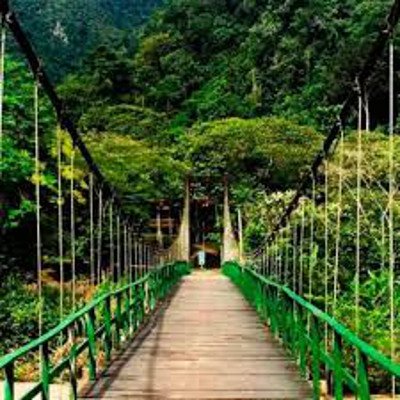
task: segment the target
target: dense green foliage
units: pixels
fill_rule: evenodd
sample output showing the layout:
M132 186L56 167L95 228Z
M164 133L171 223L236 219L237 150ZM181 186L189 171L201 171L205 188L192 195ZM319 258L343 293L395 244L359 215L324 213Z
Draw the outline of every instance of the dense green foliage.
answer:
M146 142L177 159L187 162L186 167L193 169L193 175L213 175L216 180L215 172L233 175L247 163L243 178L234 181L241 191L248 192L247 187L272 190L283 184L293 185L299 177L299 163L293 162L290 171L284 169L279 173L280 160L288 159L284 146L273 148L275 160L271 161L254 154L240 164L227 158L225 165L230 164L228 170L212 171L212 165L219 165L222 154L213 151L207 155L208 168L201 167L195 158L182 157L182 153L195 156L194 151L208 151L212 145L204 146L191 139L194 131L201 135L208 125L201 126L201 122L229 119L213 128L217 131L235 123L231 118L247 119L267 115L280 117L282 122L277 132L283 135L289 121L307 125L324 133L335 118L337 107L354 84L351 78L363 62L364 54L377 34L389 7L390 0L381 0L372 6L368 2L338 1L304 3L292 0L283 4L270 0L246 1L233 0L227 1L169 0L164 6L157 10L137 36L137 49L133 52L123 43L99 46L88 58L79 73L68 76L59 89L82 131L92 133L111 132L135 137ZM369 99L371 124L386 123L381 100L386 91L386 84L380 76L380 88L372 91ZM304 156L305 166L315 148L307 145L304 154L292 154L299 159ZM257 120L246 123L256 128ZM259 172L247 174L252 167ZM371 79L372 88L378 78ZM242 182L252 182L243 188ZM270 176L273 169L276 173L275 177ZM227 130L228 139L234 140ZM191 150L192 144L199 148ZM251 146L251 139L246 145Z
M325 128L334 115L336 107L354 84L353 78L363 61L365 54L383 23L391 0L368 1L336 0L314 2L261 0L253 1L234 0L228 1L170 0L165 7L156 12L138 38L138 49L134 56L127 59L131 65L128 74L122 75L129 78L130 95L135 103L170 114L178 125L186 125L198 120L208 120L233 116L248 117L268 113L283 115L307 124ZM371 92L371 117L374 123L385 121L381 100L386 91L386 85L382 81L379 90Z

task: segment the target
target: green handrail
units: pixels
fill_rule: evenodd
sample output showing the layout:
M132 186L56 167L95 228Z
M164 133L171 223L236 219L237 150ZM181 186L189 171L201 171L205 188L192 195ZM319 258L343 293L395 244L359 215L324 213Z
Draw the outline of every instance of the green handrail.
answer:
M231 278L234 283L238 285L246 297L256 308L262 319L268 322L274 335L281 340L284 346L298 362L301 372L304 377L308 376L312 379L314 399L320 399L321 389L320 383L321 377L325 374L334 394L336 400L344 399L345 389L355 394L362 400L370 399L369 371L368 364L373 364L378 367L392 377L400 378L400 365L394 362L358 337L342 324L301 297L285 286L279 284L261 275L251 268L234 263L225 263L224 268L224 273ZM355 355L353 363L345 362L344 346L349 346ZM329 344L324 340L323 330L328 331L333 343Z
M189 271L186 263L174 263L153 269L147 274L131 284L126 285L101 296L68 317L57 326L45 334L13 352L0 358L0 371L4 371L4 400L15 400L15 364L23 358L35 352L40 350L40 380L26 393L22 396L20 400L31 400L39 394L45 399L50 399L50 383L65 371L69 371L72 394L72 398L77 398L77 386L76 361L77 357L87 350L87 360L90 380L95 380L97 376L99 342L103 349L107 363L111 362L112 350L120 348L122 340L130 338L143 322L145 315L150 313L155 307L158 301L164 298L183 275ZM70 344L68 355L54 366L51 365L50 344L52 340L63 338L64 344ZM72 339L79 337L80 341Z

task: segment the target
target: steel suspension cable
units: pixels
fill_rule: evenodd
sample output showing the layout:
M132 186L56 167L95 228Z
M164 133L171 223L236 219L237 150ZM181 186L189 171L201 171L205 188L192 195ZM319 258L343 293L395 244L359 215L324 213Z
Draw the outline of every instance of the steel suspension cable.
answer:
M63 206L62 179L62 133L61 129L58 129L56 134L57 148L57 184L58 196L57 200L58 216L58 240L59 274L60 283L59 296L59 307L60 321L62 321L64 316L64 257L63 240L64 242L63 233Z
M275 280L277 279L277 237L276 237L273 244L272 251L273 249L273 253L272 257L273 261L272 267L273 267L272 275Z
M126 277L128 264L127 259L127 253L128 255L127 248L127 227L126 222L124 222L123 227L123 242L124 266L124 273L123 275L125 279Z
M145 273L146 275L148 271L148 248L147 244L144 243L143 246L143 261Z
M360 329L360 280L361 258L361 217L362 211L361 192L362 170L362 129L362 90L358 81L358 121L357 144L357 176L356 199L356 253L355 268L356 268L354 281L355 279L355 331L356 335L359 335Z
M385 269L386 261L386 214L382 212L381 219L381 263L380 265L382 273Z
M326 314L328 314L329 308L329 298L328 300L329 292L329 200L329 160L327 159L324 163L325 168L324 179L324 193L325 197L324 208L324 310ZM324 337L325 351L328 352L328 325L326 322L324 325Z
M118 282L120 282L121 278L121 249L120 230L120 216L118 212L117 216L116 221L117 219L117 268Z
M281 283L282 283L283 264L283 231L282 229L279 236L280 238L279 242L279 246L278 265L278 282Z
M6 33L5 18L6 17L2 16L1 21L1 27L0 50L0 164L2 163L3 157L3 121L4 99L5 74L5 63L6 41Z
M140 238L138 244L138 257L139 271L139 276L142 277L143 275L143 243L142 238Z
M113 198L110 203L109 210L109 236L110 258L110 271L112 279L113 283L114 282L116 277L115 270L115 259L114 238L114 224L113 203Z
M338 182L338 195L336 211L336 219L335 242L335 256L334 260L333 283L333 297L332 314L334 318L336 314L338 292L338 282L339 274L340 258L341 236L342 209L343 193L343 179L344 157L344 133L342 129L339 144L339 159Z
M72 147L70 161L71 174L70 177L70 232L71 262L71 269L72 277L71 281L72 289L72 306L74 312L76 308L76 254L75 231L75 201L74 196L75 184L74 180L75 168L75 150L73 142Z
M274 248L274 277L275 281L279 282L279 237L280 233L279 232L275 239Z
M135 271L134 276L135 282L139 277L139 262L140 258L139 251L139 243L138 238L139 237L135 236Z
M266 259L267 255L266 254L266 247L264 247L260 255L261 263L259 269L260 267L260 269L259 273L265 276L266 264Z
M268 242L266 245L266 262L264 275L268 276L269 278L270 274L270 247Z
M90 239L89 237L90 243L90 264L91 284L93 287L96 283L95 260L94 237L94 178L93 173L89 173L89 210L90 216L89 214L90 221L89 226L90 234L89 232Z
M293 252L292 273L292 278L293 292L297 293L297 250L298 232L298 228L297 221L295 218L294 222L293 237Z
M396 184L395 180L394 159L394 126L395 122L394 115L394 47L393 38L391 38L389 44L389 178L389 215L388 222L389 244L389 280L390 314L390 348L391 358L394 362L396 353L395 336L395 299L394 286L395 264L394 233L394 196ZM392 377L392 395L394 399L396 396L396 379L394 375Z
M308 301L312 303L313 287L313 277L315 260L314 259L314 215L316 196L316 184L315 179L313 176L312 187L312 195L310 213L310 235L309 258L309 269L308 284L309 288L308 295Z
M304 199L302 200L300 210L301 208L301 224L300 235L299 244L300 250L299 269L300 267L299 274L299 292L297 292L301 295L303 294L304 276L304 250L305 228L305 224L306 220L305 211L305 201Z
M285 254L284 273L284 283L285 287L288 283L289 265L290 243L291 237L291 227L290 222L289 220L286 231L287 232L287 236L285 240Z
M41 229L41 178L40 155L39 123L39 84L37 80L35 80L34 85L34 131L35 153L35 191L36 213L36 257L37 275L38 307L38 326L39 336L42 336L43 322L43 303L42 272L42 252Z
M271 279L273 278L274 272L274 267L275 262L274 255L274 242L272 242L269 247L269 274L268 274Z
M276 238L275 255L276 265L275 278L278 283L279 281L280 261L279 255L280 249L280 231Z
M98 219L97 252L97 281L99 285L102 281L102 255L103 225L103 191L102 187L99 188L98 197Z
M145 257L146 263L145 261L146 269L146 273L148 273L150 269L150 250L149 245L146 245L145 248Z
M145 253L145 245L142 237L141 242L141 275L143 276L146 272L145 264L146 260Z
M129 264L128 262L129 270L129 281L130 285L131 285L133 281L132 274L132 266L133 254L132 235L132 231L131 227L129 227L128 236L128 244Z
M63 238L63 204L62 181L62 133L61 129L57 129L56 134L57 160L57 198L58 220L58 246L59 268L59 318L60 324L64 317L64 261ZM59 338L59 346L63 346L64 339L62 333ZM59 389L59 396L62 396L62 388L60 384Z

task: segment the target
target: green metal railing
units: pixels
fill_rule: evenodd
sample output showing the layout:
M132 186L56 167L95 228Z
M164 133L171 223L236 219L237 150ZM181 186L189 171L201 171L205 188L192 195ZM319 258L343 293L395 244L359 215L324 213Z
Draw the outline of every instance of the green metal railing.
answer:
M302 376L312 378L313 395L314 399L319 399L321 395L321 381L324 376L328 378L335 400L343 399L346 392L355 394L357 398L364 400L370 399L370 384L369 374L372 366L386 373L391 378L400 378L400 364L395 363L361 339L337 321L289 289L270 280L248 267L243 267L235 263L227 263L224 267L224 272L241 290L250 303L254 306L262 319L268 323L274 336L280 339L284 346L290 354L298 363Z
M25 394L19 399L24 400L30 400L39 395L44 399L50 399L50 384L64 373L68 373L71 386L72 398L77 398L77 380L76 361L79 356L85 354L90 380L94 381L97 377L100 353L104 354L106 364L110 363L113 350L119 350L122 343L132 337L149 313L156 307L157 302L166 297L173 287L189 269L187 263L174 263L152 270L147 274L133 283L122 287L97 298L74 314L68 317L56 327L41 337L31 342L10 354L0 358L0 371L4 372L4 400L15 400L15 368L17 364L31 355L39 353L41 357L37 357L39 368L39 381ZM55 352L61 347L60 338L62 338L67 354L56 365L52 365Z

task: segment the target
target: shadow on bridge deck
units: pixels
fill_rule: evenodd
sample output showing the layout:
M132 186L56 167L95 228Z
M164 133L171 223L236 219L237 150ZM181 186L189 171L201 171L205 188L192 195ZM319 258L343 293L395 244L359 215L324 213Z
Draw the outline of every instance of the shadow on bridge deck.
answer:
M216 271L199 271L185 278L177 291L149 325L114 363L98 382L81 396L81 399L156 399L162 398L177 399L300 399L311 398L311 387L300 378L295 365L289 361L280 347L261 323L254 312L229 280Z

